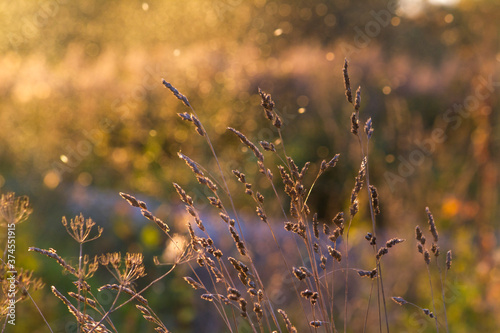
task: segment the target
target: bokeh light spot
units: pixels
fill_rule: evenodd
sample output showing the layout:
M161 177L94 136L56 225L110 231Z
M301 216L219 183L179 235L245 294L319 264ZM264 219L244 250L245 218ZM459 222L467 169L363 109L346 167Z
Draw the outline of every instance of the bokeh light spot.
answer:
M382 90L382 92L386 95L390 94L392 90L391 87L388 86L384 86Z
M445 199L442 205L442 212L445 217L451 217L455 216L458 212L459 211L460 203L456 198L448 198L446 199Z
M60 160L64 163L68 163L69 160L67 156L65 155L60 155Z
M55 189L59 184L61 180L59 173L58 173L54 171L50 171L46 173L43 180L45 186L50 189Z
M160 243L160 236L158 230L155 225L150 224L148 224L142 228L140 238L141 236L141 242L148 248L153 248L157 247Z
M300 95L297 99L297 104L302 107L304 107L308 106L309 102L309 98L308 97L304 95Z
M279 36L283 34L283 30L279 28L275 30L274 33L275 36Z
M401 21L402 20L398 17L396 16L392 18L391 21L391 25L394 26L399 26Z
M286 17L290 15L292 11L292 9L290 5L286 4L281 4L279 8L279 13L282 17Z
M149 9L149 4L144 2L143 4L142 2L142 10L144 11L148 11Z
M312 12L310 8L302 8L299 13L299 15L301 19L306 21L310 19L312 15Z
M329 61L333 61L335 58L335 54L332 52L328 52L325 57L327 57L325 58Z
M390 154L389 154L385 156L385 161L388 163L392 163L396 160L395 159L394 155Z
M444 21L447 23L449 23L453 22L454 18L455 17L451 14L447 14L444 18Z
M328 11L328 7L324 4L318 4L315 9L317 15L320 16L324 16L326 15Z
M300 114L304 114L306 112L306 108L302 107L298 109L298 113Z
M329 27L331 27L335 26L336 22L336 17L332 14L327 14L324 19L324 23Z
M80 185L85 186L85 187L90 185L92 182L93 178L90 173L86 172L83 172L78 175L77 181Z

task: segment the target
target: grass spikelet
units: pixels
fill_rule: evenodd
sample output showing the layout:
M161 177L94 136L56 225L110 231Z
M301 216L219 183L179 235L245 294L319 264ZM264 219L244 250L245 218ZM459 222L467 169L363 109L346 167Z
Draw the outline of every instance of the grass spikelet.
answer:
M343 74L345 91L345 95L348 102L352 104L352 94L350 85L350 81L348 73L348 63L347 59L344 59Z
M253 151L254 154L260 162L264 162L264 157L262 153L260 151L255 144L254 144L243 134L237 130L231 127L226 128L232 132L239 137L240 141Z
M297 333L297 330L292 324L284 310L280 309L277 309L278 313L282 316L284 321L286 325L287 331L290 333Z
M37 252L41 254L45 255L50 258L55 259L65 270L69 272L73 275L77 276L77 272L75 268L74 268L70 265L61 257L57 254L55 249L52 249L46 250L34 247L30 247L28 250L30 251Z
M176 97L184 103L187 107L191 107L191 106L187 98L183 95L174 87L168 82L164 79L162 79L162 81L163 85L171 91L175 96Z
M434 242L437 243L438 241L438 233L435 225L434 218L429 208L430 207L426 207L426 212L428 217L429 229L434 239Z

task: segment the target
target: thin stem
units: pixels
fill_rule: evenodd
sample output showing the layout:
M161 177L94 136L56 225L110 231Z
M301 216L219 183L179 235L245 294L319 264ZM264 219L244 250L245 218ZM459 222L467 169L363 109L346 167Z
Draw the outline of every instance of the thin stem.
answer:
M373 291L373 280L372 280L370 292L368 302L365 318L364 328L363 329L363 333L367 331L366 330L368 318L369 311L371 299Z
M435 257L436 262L436 266L438 267L439 274L441 286L441 294L443 306L445 320L446 328L447 333L449 332L447 316L445 300L445 293L444 284L441 267L438 263L437 257ZM446 276L446 270L445 272L445 278Z
M427 267L429 282L431 294L432 303L434 312L434 316L436 327L436 331L439 332L438 322L437 317L435 303L433 293L433 288L432 283L430 270L429 265L426 265Z
M444 312L446 328L447 333L449 333L449 328L448 324L446 308L445 295L445 291L444 284L446 284L446 278L448 269L445 269L444 276L444 282L443 279L441 280L442 286L442 297ZM441 275L441 270L439 267L440 273L440 277ZM436 260L437 262L437 257Z

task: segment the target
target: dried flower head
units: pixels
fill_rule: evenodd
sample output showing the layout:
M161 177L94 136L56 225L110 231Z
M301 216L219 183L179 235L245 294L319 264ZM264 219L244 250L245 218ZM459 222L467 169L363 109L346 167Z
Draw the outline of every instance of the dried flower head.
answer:
M69 225L65 216L62 219L62 223L65 227L69 235L76 241L81 244L94 240L100 237L103 231L103 228L98 226L97 229L97 235L91 238L89 238L90 233L94 225L96 225L91 218L85 220L82 214L81 214L73 219L71 219Z
M106 255L102 254L99 258L100 263L107 268L117 281L119 281L120 285L125 287L129 287L133 281L137 280L137 279L146 275L145 270L143 263L143 255L140 253L126 253L124 261L125 265L122 267L121 253L107 253Z
M0 226L11 224L18 224L24 222L29 216L32 212L32 209L29 204L29 198L26 196L16 197L14 193L11 192L6 194L2 194L0 200Z

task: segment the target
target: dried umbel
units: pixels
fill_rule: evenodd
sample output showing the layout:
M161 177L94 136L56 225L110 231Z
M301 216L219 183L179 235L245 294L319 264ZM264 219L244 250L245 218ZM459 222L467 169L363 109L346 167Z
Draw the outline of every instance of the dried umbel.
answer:
M16 197L14 193L11 192L6 194L2 194L0 198L0 227L9 224L18 224L24 222L29 216L32 212L32 209L29 204L29 198L26 196Z
M140 253L126 253L125 257L123 261L125 265L122 264L121 254L117 252L113 253L102 254L99 258L101 265L105 266L120 284L121 286L128 287L136 280L146 275L146 274L143 262L143 255Z

